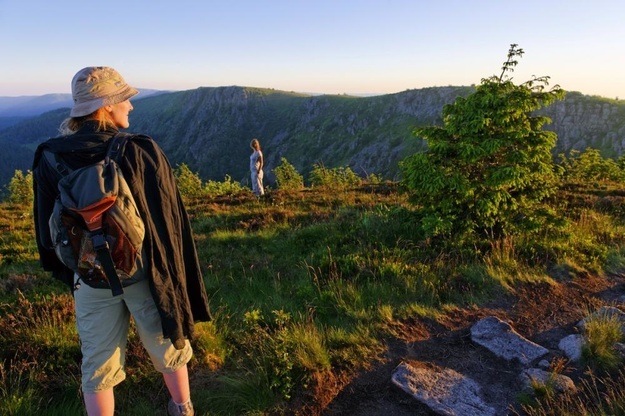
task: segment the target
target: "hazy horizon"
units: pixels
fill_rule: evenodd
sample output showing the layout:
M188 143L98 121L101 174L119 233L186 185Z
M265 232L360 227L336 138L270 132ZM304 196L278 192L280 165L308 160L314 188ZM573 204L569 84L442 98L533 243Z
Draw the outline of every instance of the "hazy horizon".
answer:
M209 87L203 86L181 90L172 90L149 88L145 88L138 86L136 88L141 91L149 91L171 93L194 90L201 88L223 88L232 87L249 88L270 89L278 91L315 96L326 95L345 95L359 97L369 97L393 94L397 94L409 90L419 90L431 88L460 87L469 87L472 85L447 85L427 86L416 88L409 88L399 91L384 93L352 93L348 94L344 93L332 93L318 92L285 90L281 90L274 88L253 86L249 85L245 86L241 85L224 85L222 86L213 86ZM9 96L11 95L0 95L0 98L14 99L25 98L34 98L52 95L64 95L71 98L71 92L50 92L50 93L27 95ZM612 99L615 97L608 97L597 94L588 94L583 91L571 90L566 90L566 92L574 92L589 96L597 96L608 99ZM140 94L131 99L132 100L143 98Z

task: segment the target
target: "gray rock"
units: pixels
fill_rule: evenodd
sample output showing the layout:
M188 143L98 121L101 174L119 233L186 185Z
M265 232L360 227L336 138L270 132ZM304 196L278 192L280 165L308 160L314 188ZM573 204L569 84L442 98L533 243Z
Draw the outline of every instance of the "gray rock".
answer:
M582 357L582 348L584 341L582 334L572 334L562 339L558 344L558 348L564 352L567 357L572 361L579 361Z
M480 386L474 381L451 369L445 368L417 368L407 363L402 363L395 370L392 377L393 383L438 414L448 416L496 416L496 411L482 400Z
M545 348L525 338L519 334L508 324L496 317L491 316L478 321L471 329L471 337L474 342L486 348L497 356L505 359L511 361L516 359L524 365L526 365L550 352Z
M588 316L578 323L578 327L584 329L587 322L598 319L602 321L612 320L613 319L621 323L622 325L625 324L625 313L619 309L615 307L611 306L604 306L599 309Z
M552 388L559 393L570 392L575 393L577 389L574 382L570 377L560 374L549 372L536 368L523 370L521 377L523 385L526 390L533 390L532 382L535 383Z

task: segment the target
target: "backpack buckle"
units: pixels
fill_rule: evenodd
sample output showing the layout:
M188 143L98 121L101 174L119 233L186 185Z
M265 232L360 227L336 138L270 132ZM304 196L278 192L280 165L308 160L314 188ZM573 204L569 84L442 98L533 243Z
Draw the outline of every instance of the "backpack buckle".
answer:
M108 250L109 248L108 242L106 240L103 232L101 230L96 232L91 233L91 237L93 244L93 246L96 251L96 252L102 250L100 249L104 249Z

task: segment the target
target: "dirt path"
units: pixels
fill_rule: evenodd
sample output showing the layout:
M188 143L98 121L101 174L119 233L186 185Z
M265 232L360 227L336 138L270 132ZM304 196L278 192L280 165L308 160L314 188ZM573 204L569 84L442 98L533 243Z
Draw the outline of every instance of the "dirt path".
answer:
M504 297L481 309L465 309L452 311L443 322L423 321L408 323L398 331L401 335L387 341L388 349L384 361L350 381L341 390L327 405L317 411L310 410L302 413L329 416L347 415L368 416L383 416L434 415L431 411L391 384L390 380L395 367L403 361L409 362L415 366L433 366L450 368L470 377L480 384L485 401L502 415L511 414L510 406L516 403L520 385L518 376L521 370L519 366L497 358L487 351L471 342L469 332L472 325L485 316L493 315L508 322L520 334L550 350L548 360L562 355L558 348L559 341L568 334L575 333L575 324L590 312L604 305L618 305L625 293L625 279L621 276L612 276L604 278L586 276L551 285L546 283L521 286L513 296ZM580 376L580 370L573 368L569 376L575 379Z

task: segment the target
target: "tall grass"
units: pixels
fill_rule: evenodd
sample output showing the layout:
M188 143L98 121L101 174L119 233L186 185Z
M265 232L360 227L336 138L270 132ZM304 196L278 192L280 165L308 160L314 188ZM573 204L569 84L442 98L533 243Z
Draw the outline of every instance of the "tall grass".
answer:
M421 233L418 208L410 205L394 183L375 183L341 188L340 193L323 186L286 191L272 190L261 200L245 191L190 198L188 204L214 320L197 326L198 337L194 342L195 357L190 366L194 399L200 415L255 415L289 413L295 404L309 399L327 403L349 376L382 358L386 347L381 339L395 335L403 321L427 316L436 319L450 309L479 304L502 293L514 291L517 284L534 282L565 283L572 277L590 273L619 272L625 263L623 212L614 193L605 188L602 194L591 188L563 188L551 207L561 220L559 226L493 241L474 241L464 244L425 239ZM16 414L43 414L51 408L67 408L67 414L80 414L80 352L74 326L71 296L38 267L28 206L0 204L0 336L0 407ZM131 334L127 359L128 380L117 388L117 406L122 414L137 415L160 413L168 398L160 376L154 372L135 334ZM623 394L615 383L611 393L615 400ZM583 400L601 400L606 396L589 394Z
M625 337L623 333L624 329L623 324L617 315L599 312L596 312L588 317L584 323L583 332L585 342L582 347L582 358L593 368L601 372L610 371L616 369L622 364L623 359L615 344L621 343Z
M521 409L524 415L529 416L613 416L625 414L625 374L622 370L612 377L600 377L591 372L577 385L577 392L547 396L538 403L523 405Z

